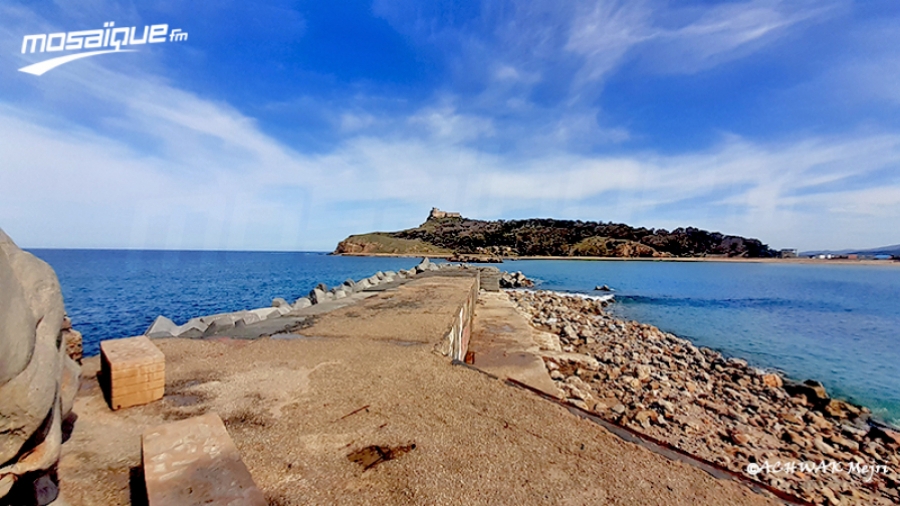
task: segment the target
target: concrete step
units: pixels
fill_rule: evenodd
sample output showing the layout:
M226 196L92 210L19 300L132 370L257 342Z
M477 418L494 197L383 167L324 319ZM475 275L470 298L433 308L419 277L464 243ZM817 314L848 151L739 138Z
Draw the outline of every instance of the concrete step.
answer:
M149 506L184 506L195 505L216 506L266 506L266 500L253 481L220 417L213 412L205 415L171 423L147 430L142 437L143 467Z

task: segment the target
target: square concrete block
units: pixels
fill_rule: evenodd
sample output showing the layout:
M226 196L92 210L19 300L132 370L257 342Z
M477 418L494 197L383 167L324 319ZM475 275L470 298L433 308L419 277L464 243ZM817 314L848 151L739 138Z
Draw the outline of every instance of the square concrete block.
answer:
M181 506L196 505L219 506L266 506L266 500L253 481L220 417L213 412L205 415L171 423L147 430L142 436L142 459L149 506Z
M163 398L165 386L165 356L145 335L131 338L101 341L101 364L102 384L111 408L115 410L148 403Z

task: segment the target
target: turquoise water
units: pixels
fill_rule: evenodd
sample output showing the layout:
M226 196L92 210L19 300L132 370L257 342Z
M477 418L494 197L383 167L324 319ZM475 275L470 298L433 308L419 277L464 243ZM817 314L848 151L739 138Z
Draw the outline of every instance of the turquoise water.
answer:
M871 407L877 417L896 423L900 420L900 266L780 264L760 263L574 261L519 261L506 263L505 270L518 270L539 281L539 288L597 294L593 288L604 283L615 289L617 300L614 311L623 317L649 323L705 346L745 359L756 366L779 369L795 380L813 378L822 381L831 394Z
M618 303L612 307L622 317L654 324L665 330L761 367L780 369L794 379L814 378L822 381L832 394L869 406L881 418L897 423L900 415L900 266L592 261L507 261L501 268L521 271L539 282L539 288L592 294L595 285L607 284L615 289ZM274 296L292 300L305 294L320 281L333 286L348 278L359 279L379 271L413 267L419 260L407 258L337 257L315 253L60 250L32 250L53 266L59 276L68 311L76 328L84 334L86 354L96 354L100 340L141 334L159 313L181 323L194 316L268 306Z

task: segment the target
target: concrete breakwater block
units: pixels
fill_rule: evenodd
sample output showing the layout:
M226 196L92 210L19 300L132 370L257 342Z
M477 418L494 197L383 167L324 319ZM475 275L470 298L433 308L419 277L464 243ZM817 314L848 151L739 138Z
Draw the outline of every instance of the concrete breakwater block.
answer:
M155 338L160 338L176 336L180 331L179 326L169 319L164 316L160 315L154 321L145 333L148 337Z
M142 459L149 506L181 506L194 505L223 506L265 506L266 501L243 462L220 417L214 413L171 423L147 430L142 436Z
M101 369L102 385L111 409L115 410L148 403L163 398L165 386L165 356L145 335L123 339L109 340L101 342Z

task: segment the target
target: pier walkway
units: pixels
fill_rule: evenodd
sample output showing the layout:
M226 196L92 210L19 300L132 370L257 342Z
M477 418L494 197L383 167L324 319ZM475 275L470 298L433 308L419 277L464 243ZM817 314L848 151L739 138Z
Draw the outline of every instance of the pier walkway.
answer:
M525 330L503 292L478 292L476 276L458 274L421 276L308 317L290 332L279 331L257 339L162 339L153 341L166 356L166 397L155 403L113 412L108 409L96 381L97 357L85 360L83 382L74 409L78 417L59 464L62 500L73 505L142 503L140 437L145 428L208 413L220 415L254 481L271 505L330 504L642 504L679 505L716 504L759 505L776 503L735 482L719 480L693 466L674 461L623 440L539 396L452 361L470 339L476 365L500 376L521 374L523 381L549 388L528 349L542 344L540 334L517 341Z

